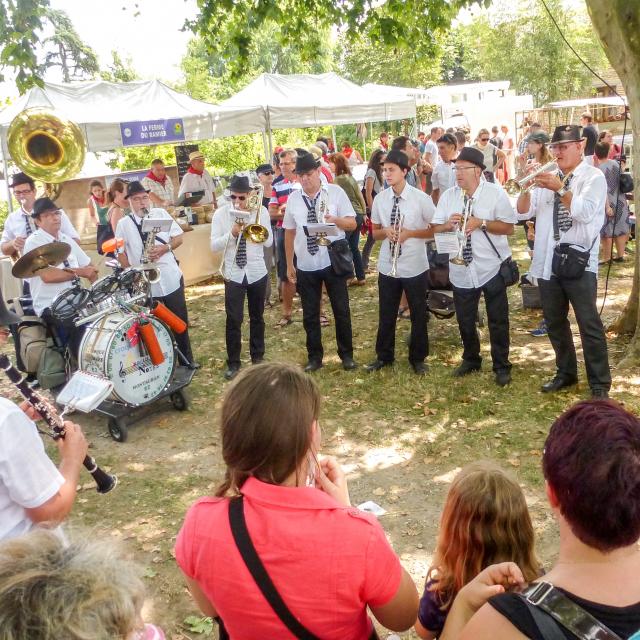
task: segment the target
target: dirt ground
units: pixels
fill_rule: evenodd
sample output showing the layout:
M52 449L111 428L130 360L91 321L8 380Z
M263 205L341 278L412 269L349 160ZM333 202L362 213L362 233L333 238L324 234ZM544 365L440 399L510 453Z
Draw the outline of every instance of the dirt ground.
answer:
M523 309L520 289L510 289L513 383L504 390L495 386L490 369L487 329L481 329L485 358L483 372L455 382L450 374L462 354L455 320L430 320L430 373L421 380L409 372L404 341L409 323L398 321L397 360L393 368L374 374L341 371L335 350L333 323L323 331L326 365L316 376L325 400L321 418L325 453L336 455L347 471L353 504L374 500L387 511L380 520L393 546L421 591L436 541L440 514L450 480L463 464L480 458L494 459L515 474L524 488L536 529L538 551L547 566L553 562L557 541L556 527L545 500L539 461L546 433L553 419L574 401L589 396L583 373L580 385L550 398L539 393L539 385L554 373L553 352L546 338L532 338L526 331L538 325L540 311ZM203 365L189 389L191 403L188 412L176 412L167 401L160 410L132 426L127 443L116 443L108 435L105 419L97 415L73 417L85 427L95 459L120 477L117 489L104 497L96 494L88 476L83 476L84 483L66 530L72 534L121 539L142 567L149 594L144 617L163 626L169 639L202 637L184 623L186 616L199 615L184 588L171 551L185 511L194 500L211 492L223 476L217 415L224 386L222 375L225 360L223 287L213 282L188 289L192 339L197 360ZM373 359L378 306L376 280L372 273L365 287L350 288L356 359L363 364ZM304 335L299 310L293 324L285 329L272 328L280 315L276 306L267 312L267 359L305 362ZM607 299L602 316L607 325L625 304L634 266L629 262L612 266ZM638 410L640 377L637 371L614 372L613 396ZM625 339L609 334L612 364L624 353ZM5 396L17 397L3 377L0 389ZM523 269L528 263L521 245L515 253ZM600 302L605 279L601 271Z

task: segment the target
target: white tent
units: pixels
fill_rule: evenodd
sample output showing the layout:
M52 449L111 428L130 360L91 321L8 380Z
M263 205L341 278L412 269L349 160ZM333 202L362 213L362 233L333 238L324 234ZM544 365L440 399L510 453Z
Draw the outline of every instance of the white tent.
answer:
M6 135L9 124L18 113L29 107L42 107L53 110L79 125L85 135L88 151L104 151L123 146L123 123L139 123L163 121L179 121L183 131L183 141L193 141L249 133L265 127L263 109L258 105L238 108L222 107L196 100L173 90L157 80L122 83L94 81L65 84L45 83L44 88L33 88L0 113L0 135L6 158ZM162 138L150 138L137 143L143 145L162 143Z
M264 109L267 122L267 130L282 128L300 128L314 126L372 122L409 118L414 119L416 114L415 99L405 96L390 96L374 89L365 89L333 73L319 74L262 74L247 86L222 104L223 106L244 107L259 105Z

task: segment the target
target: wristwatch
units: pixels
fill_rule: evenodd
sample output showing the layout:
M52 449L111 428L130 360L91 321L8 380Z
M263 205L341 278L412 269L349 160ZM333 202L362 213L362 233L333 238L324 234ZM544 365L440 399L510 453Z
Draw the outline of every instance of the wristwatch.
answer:
M481 223L481 230L484 232L488 231L487 230L487 222L486 220L482 220Z
M561 198L565 195L570 191L564 184L557 192L558 196Z

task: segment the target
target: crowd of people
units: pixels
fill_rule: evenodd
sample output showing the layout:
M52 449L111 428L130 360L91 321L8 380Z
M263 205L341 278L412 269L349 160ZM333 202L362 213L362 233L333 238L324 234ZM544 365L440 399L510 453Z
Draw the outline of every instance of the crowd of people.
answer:
M415 139L384 134L370 157L362 186L353 178L353 167L363 160L347 140L336 153L322 137L307 149L278 149L271 161L255 168L264 199L252 206L255 187L246 175L234 175L220 204L201 152L194 152L177 198L199 193L216 209L211 226L211 250L222 255L226 319L227 381L238 377L226 390L219 419L225 475L214 496L200 499L188 510L175 545L176 562L199 609L219 622L221 637L377 638L370 614L384 627L400 632L413 627L421 638L549 638L549 624L563 637L572 638L581 619L629 639L640 631L640 595L634 578L639 568L640 420L607 397L611 384L606 339L596 304L599 243L603 240L603 259L612 260L613 243L621 258L628 233L628 209L620 197L620 150L593 130L585 113L584 126L560 125L550 134L533 125L517 147L507 128L481 129L473 145L464 131L435 128ZM568 409L552 424L541 460L548 500L560 530L558 561L547 571L535 554L535 536L524 493L517 482L492 462L466 465L452 482L443 508L435 553L421 596L375 517L352 507L346 477L336 459L322 455L321 395L311 374L323 366L322 326L328 323L322 295L326 292L333 314L337 350L344 371L356 370L348 286L365 284L374 246L379 242L376 359L365 367L372 374L394 363L397 318L409 318L408 362L417 376L427 372L429 271L438 241L455 239L458 250L447 267L463 352L453 376L473 375L483 365L476 323L480 298L485 297L494 379L499 387L511 383L508 288L516 279L508 238L518 223L536 222L527 227L532 259L529 275L540 287L544 319L556 359L556 374L540 391L554 392L578 382L577 358L568 316L570 304L579 326L591 398ZM144 591L137 569L115 548L93 541L68 540L59 527L71 510L87 444L79 425L66 421L67 438L57 441L62 459L57 469L45 453L34 423L40 417L32 408L3 400L0 442L0 638L164 638L161 630L141 620ZM100 234L123 239L121 267L138 266L148 257L160 268L150 294L188 323L182 272L173 252L181 243L183 232L165 209L176 201L164 164L156 159L143 181L92 183L88 206ZM65 213L50 198L36 198L34 180L20 172L10 182L21 209L7 217L0 250L14 257L51 242L66 242L72 248L67 260L22 283L36 313L77 351L80 333L73 323L61 322L50 312L53 299L79 277L93 282L98 275ZM297 292L302 310L308 357L304 370L286 363L266 363L264 305L269 302L272 270L282 308L278 331L290 326ZM240 374L244 299L248 300L251 367ZM148 215L172 221L149 248L141 223ZM0 294L0 338L4 341L21 319L7 309ZM510 200L502 184L529 175L534 186ZM175 337L187 365L196 368L187 331ZM558 170L539 170L553 158Z

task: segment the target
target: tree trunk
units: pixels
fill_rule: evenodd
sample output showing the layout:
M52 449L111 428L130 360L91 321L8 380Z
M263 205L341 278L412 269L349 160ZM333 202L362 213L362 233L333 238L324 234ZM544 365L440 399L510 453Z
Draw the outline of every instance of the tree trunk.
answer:
M634 137L633 154L633 164L635 188L634 198L635 204L640 203L640 12L638 0L585 0L593 24L609 60L624 85L630 109L632 129ZM634 334L628 350L618 367L622 368L638 365L640 361L640 311L639 307L640 285L640 257L638 237L638 228L636 227L636 243L634 276L631 294L624 310L612 327L616 332Z

